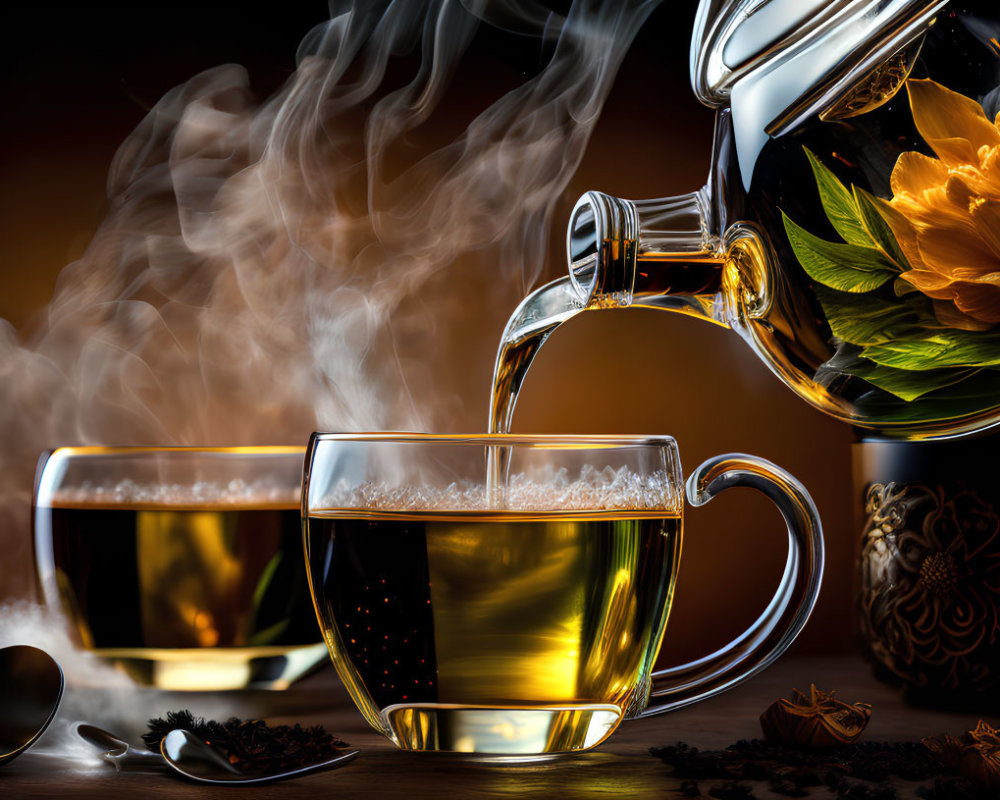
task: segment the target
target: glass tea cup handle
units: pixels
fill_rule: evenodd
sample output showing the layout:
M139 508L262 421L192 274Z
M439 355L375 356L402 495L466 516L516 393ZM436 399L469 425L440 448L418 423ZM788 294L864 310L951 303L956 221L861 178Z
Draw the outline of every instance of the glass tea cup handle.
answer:
M765 669L787 649L806 623L818 596L823 571L824 551L821 523L813 501L801 483L786 471L766 460L743 454L727 454L708 459L691 474L686 484L686 493L690 505L701 506L725 489L736 486L750 487L762 492L777 505L787 525L789 546L784 572L776 593L763 613L743 634L719 650L698 660L654 672L649 703L645 709L630 716L645 717L677 709L700 701L734 687Z

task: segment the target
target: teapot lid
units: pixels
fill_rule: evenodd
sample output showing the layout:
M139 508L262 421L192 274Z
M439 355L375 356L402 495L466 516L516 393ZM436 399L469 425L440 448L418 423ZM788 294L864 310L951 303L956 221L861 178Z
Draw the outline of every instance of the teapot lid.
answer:
M949 0L701 0L696 17L690 56L691 83L698 100L711 107L731 106L738 156L745 186L749 187L754 164L769 136L781 136L815 113L832 106L877 65L914 44Z

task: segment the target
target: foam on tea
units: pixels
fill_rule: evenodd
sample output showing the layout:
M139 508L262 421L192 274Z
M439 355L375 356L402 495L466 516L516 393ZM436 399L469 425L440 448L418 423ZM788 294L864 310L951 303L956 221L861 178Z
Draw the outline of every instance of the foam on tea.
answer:
M130 481L63 488L35 507L36 550L40 576L48 604L62 607L81 645L123 666L137 681L174 689L242 688L247 685L282 687L314 663L322 648L301 559L301 526L298 489L266 481L247 483L237 479L223 485L205 480L188 485L144 483Z
M340 676L369 721L403 748L518 754L566 751L592 746L611 733L628 709L646 703L648 677L669 611L681 535L680 507L663 474L640 478L627 470L586 470L575 479L562 472L513 476L505 486L503 509L490 504L495 497L481 484L456 484L443 489L400 490L374 484L335 488L325 506L308 517L306 543L314 595L325 626L324 634Z
M262 480L249 483L237 478L223 484L213 481L199 481L192 484L140 483L126 479L113 483L95 485L85 482L77 487L62 488L53 493L51 502L53 506L77 507L86 506L161 506L165 508L204 507L220 508L235 507L258 508L270 506L281 507L299 507L299 488Z
M502 483L500 492L492 491L486 483L464 481L453 483L444 488L433 486L401 486L372 482L358 484L341 480L313 506L325 509L351 509L364 512L502 511L512 513L538 512L624 510L630 509L649 511L680 510L682 499L664 471L654 471L641 476L625 467L617 469L586 466L573 478L566 469L555 470L549 467L531 472L515 474Z

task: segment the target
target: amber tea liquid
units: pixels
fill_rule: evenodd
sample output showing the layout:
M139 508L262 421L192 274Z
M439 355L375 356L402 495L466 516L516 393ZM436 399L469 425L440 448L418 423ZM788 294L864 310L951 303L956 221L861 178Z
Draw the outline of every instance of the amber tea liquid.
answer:
M241 688L248 686L282 688L326 656L309 596L301 552L301 523L299 507L290 503L178 505L123 504L77 501L35 508L36 548L47 600L60 602L84 646L124 667L137 681L171 689Z
M324 635L341 678L370 723L405 749L507 754L563 752L590 747L609 735L631 706L641 707L647 699L648 678L668 616L680 546L681 519L665 511L395 513L333 508L310 514L305 541L312 585L321 618L328 622Z

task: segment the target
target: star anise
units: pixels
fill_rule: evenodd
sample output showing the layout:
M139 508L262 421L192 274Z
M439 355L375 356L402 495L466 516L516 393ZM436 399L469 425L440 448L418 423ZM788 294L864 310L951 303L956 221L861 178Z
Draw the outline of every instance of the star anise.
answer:
M864 703L847 704L834 698L834 692L822 692L812 683L809 695L795 689L790 700L783 698L771 704L760 717L761 726L766 740L804 749L819 749L852 743L860 737L871 716L871 706Z
M994 728L981 719L975 729L957 737L946 735L924 738L921 743L935 754L945 767L954 771L983 787L1000 790L1000 729Z

